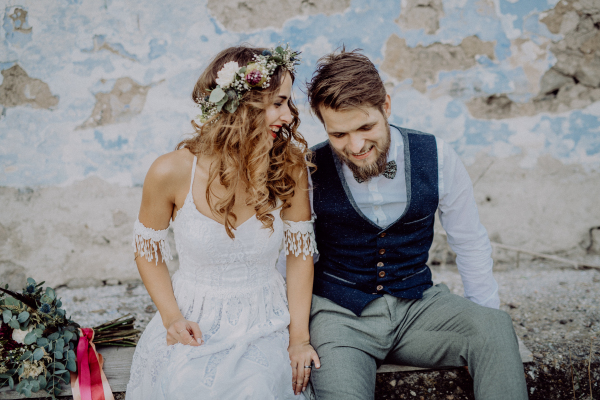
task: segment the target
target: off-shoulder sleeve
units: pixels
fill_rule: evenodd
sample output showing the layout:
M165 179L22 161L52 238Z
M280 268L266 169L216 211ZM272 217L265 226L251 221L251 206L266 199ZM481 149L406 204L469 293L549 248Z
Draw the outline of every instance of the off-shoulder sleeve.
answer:
M314 217L309 221L304 221L296 222L284 220L284 235L286 255L291 254L298 256L301 252L305 261L306 256L310 256L318 252L315 239L314 230Z
M155 259L156 265L158 262L158 251L159 249L162 256L162 261L172 260L171 250L167 240L168 229L160 230L155 230L145 226L137 219L134 225L133 237L133 241L132 245L134 249L140 256L144 256L150 262Z

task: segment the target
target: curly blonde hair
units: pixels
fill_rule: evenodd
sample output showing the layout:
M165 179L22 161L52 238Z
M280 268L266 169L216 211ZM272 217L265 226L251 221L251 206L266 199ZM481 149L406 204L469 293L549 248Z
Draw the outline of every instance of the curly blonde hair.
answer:
M233 231L237 217L232 210L235 203L235 193L239 185L244 185L248 194L246 204L253 207L256 212L256 218L267 228L273 230L274 216L270 213L278 208L287 209L298 185L296 179L306 172L306 166L310 157L307 142L297 130L300 123L298 110L290 98L289 107L293 118L291 123L282 127L272 147L268 138L270 134L265 118L265 110L274 96L278 93L286 73L291 73L292 83L295 78L293 73L279 66L271 76L270 87L263 89L253 89L244 93L239 106L234 113L222 111L200 126L191 121L195 132L194 136L179 143L175 149L187 148L195 155L217 155L217 161L211 166L206 193L206 200L213 214L224 219L225 230L231 238L235 237ZM235 61L241 66L251 63L255 54L261 54L264 49L245 46L236 46L224 50L215 57L199 78L192 93L192 98L196 103L216 87L217 72L228 62ZM212 183L218 178L219 182L226 190L226 194L217 201L211 190Z

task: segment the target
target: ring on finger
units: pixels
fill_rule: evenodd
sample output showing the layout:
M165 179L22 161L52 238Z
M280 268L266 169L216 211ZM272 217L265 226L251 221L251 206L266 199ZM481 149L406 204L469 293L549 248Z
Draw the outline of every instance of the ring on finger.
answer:
M308 369L306 368L310 369L311 367L309 364L308 366L304 366L305 369Z
M194 340L193 338L193 336L188 343L185 344L188 345Z
M177 334L179 334L187 329L183 329L179 331L177 331Z

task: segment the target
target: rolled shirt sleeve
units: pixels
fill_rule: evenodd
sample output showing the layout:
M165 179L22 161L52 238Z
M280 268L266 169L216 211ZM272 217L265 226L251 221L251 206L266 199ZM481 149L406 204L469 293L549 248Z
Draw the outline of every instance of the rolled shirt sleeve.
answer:
M442 177L440 184L440 199L438 213L441 223L447 234L448 243L457 256L456 261L464 286L464 297L484 307L499 308L500 302L498 292L498 285L492 274L493 265L491 244L486 230L480 221L473 191L473 186L467 171L456 153L451 147L440 140L438 144L438 155L444 154L440 166Z

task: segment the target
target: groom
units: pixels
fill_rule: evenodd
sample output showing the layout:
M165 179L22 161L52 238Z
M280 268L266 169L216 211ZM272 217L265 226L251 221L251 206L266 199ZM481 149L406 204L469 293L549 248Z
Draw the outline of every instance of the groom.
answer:
M321 367L312 371L312 390L317 400L373 399L377 366L385 362L431 368L467 366L473 378L476 399L527 400L527 390L516 336L509 315L499 309L498 286L492 275L491 247L485 228L480 224L471 181L456 153L445 143L432 135L387 124L391 112L391 100L374 65L362 53L341 51L321 58L307 89L311 109L324 125L329 140L313 147L316 169L312 175L312 204L316 215L315 230L320 255L316 265L310 328L311 343L320 357ZM436 210L448 237L448 242L457 255L457 263L465 288L465 298L450 293L445 284L433 285L431 272L426 263L433 236Z

